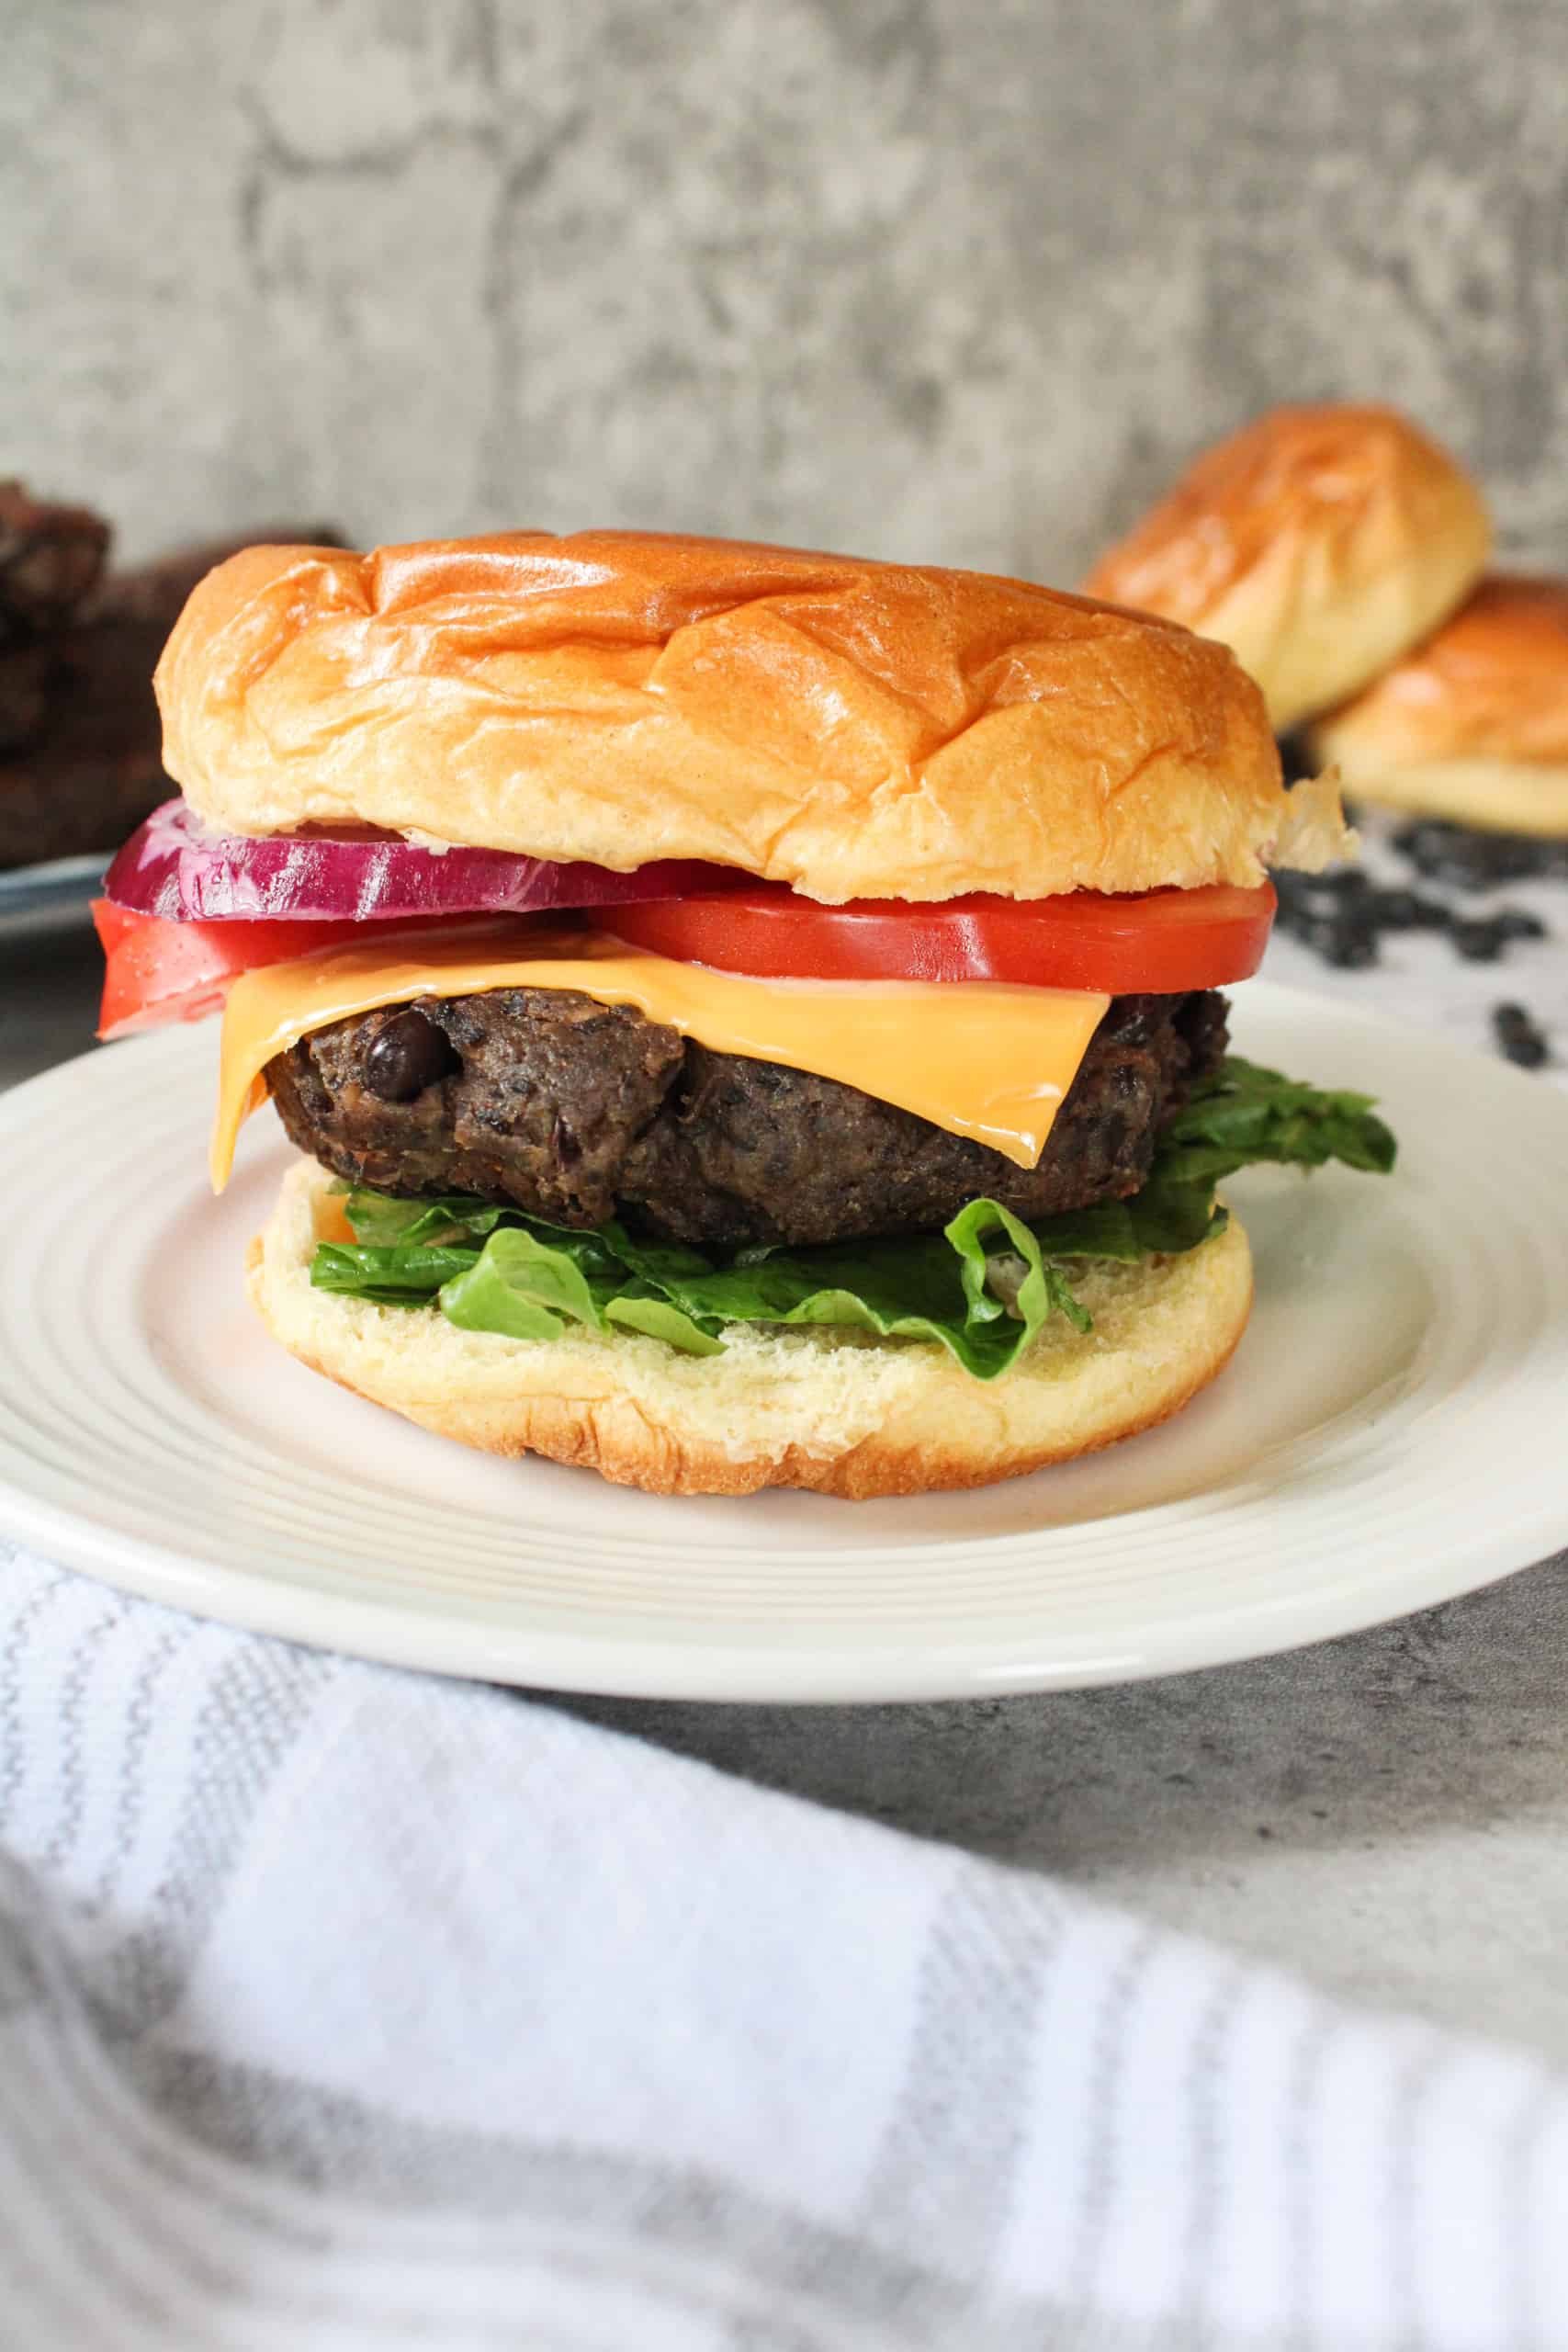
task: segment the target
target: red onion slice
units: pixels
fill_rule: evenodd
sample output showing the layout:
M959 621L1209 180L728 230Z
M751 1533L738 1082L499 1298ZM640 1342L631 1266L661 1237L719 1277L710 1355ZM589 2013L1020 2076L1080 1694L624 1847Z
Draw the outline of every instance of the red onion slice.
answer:
M209 832L181 797L163 804L126 843L108 869L103 888L112 902L135 912L178 920L283 919L387 920L484 912L533 913L675 897L745 880L745 875L696 861L660 861L623 874L588 863L558 863L468 846L431 849L398 839L321 833L253 838Z

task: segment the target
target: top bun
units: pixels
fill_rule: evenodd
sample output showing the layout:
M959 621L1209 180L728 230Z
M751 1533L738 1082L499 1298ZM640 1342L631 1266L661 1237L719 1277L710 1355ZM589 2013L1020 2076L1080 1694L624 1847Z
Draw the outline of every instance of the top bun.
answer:
M1322 720L1312 731L1312 748L1341 764L1348 786L1365 797L1483 826L1568 837L1568 580L1497 576L1487 580L1450 621L1364 693Z
M1014 580L674 536L523 533L356 553L310 548L256 548L220 566L192 594L156 672L167 768L208 822L251 835L358 822L412 836L627 870L660 858L707 860L781 881L827 903L867 896L930 901L977 889L1018 897L1258 881L1265 854L1320 860L1337 845L1332 795L1286 797L1259 694L1224 650L1178 628Z
M1357 691L1419 640L1461 603L1482 573L1491 540L1487 513L1476 486L1448 454L1397 412L1382 406L1327 404L1275 409L1199 458L1127 538L1102 557L1089 578L1089 591L1180 622L1228 645L1263 689L1273 726L1282 733Z

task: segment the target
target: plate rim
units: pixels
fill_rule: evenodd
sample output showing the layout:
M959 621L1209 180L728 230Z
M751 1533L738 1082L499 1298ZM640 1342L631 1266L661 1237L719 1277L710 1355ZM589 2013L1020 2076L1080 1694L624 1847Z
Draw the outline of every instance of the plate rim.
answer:
M417 1620L398 1601L319 1593L129 1536L100 1533L89 1523L30 1498L7 1525L10 1542L119 1591L200 1619L370 1663L525 1690L576 1696L709 1704L852 1705L942 1702L1120 1686L1267 1659L1390 1624L1551 1562L1555 1548L1520 1557L1511 1543L1472 1554L1457 1574L1437 1566L1403 1587L1397 1606L1329 1610L1325 1595L1321 1623L1297 1595L1292 1600L1290 1629L1263 1636L1251 1615L1236 1620L1252 1629L1235 1647L1200 1639L1168 1643L1156 1657L1136 1651L1115 1658L998 1661L966 1657L961 1646L903 1671L877 1648L865 1647L851 1662L830 1649L778 1651L763 1664L754 1645L693 1645L640 1634L622 1642L552 1631L481 1630L436 1616ZM221 1611L203 1604L204 1589L216 1571L230 1587ZM301 1612L333 1622L305 1631ZM482 1662L474 1654L480 1640L493 1646ZM8 1508L17 1491L0 1482Z

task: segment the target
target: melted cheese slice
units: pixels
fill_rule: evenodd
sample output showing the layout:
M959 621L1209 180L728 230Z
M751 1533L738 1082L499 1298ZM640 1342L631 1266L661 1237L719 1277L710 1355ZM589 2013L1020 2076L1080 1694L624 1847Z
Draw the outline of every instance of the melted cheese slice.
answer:
M212 1182L221 1191L231 1170L238 1127L265 1098L265 1066L299 1039L336 1021L427 995L455 996L518 986L579 991L606 1005L626 1005L718 1052L774 1062L847 1084L1032 1168L1110 1000L1108 995L989 983L763 981L674 962L590 931L543 926L520 942L514 924L488 934L474 931L344 946L243 975L231 988L224 1018L219 1104L211 1148Z

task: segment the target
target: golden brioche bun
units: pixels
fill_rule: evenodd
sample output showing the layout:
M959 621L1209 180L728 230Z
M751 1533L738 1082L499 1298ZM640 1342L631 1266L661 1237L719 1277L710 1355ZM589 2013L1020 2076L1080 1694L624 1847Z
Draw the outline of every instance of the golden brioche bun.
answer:
M388 1308L313 1290L308 1273L320 1227L333 1230L332 1178L303 1159L287 1175L272 1221L251 1249L250 1296L273 1336L310 1369L445 1437L504 1456L536 1453L658 1494L746 1494L769 1486L804 1487L858 1499L986 1485L1100 1449L1174 1415L1224 1366L1247 1325L1252 1296L1251 1256L1239 1224L1184 1256L1086 1268L1079 1291L1096 1318L1093 1335L1082 1338L1056 1317L1020 1364L990 1384L973 1379L937 1344L880 1342L842 1331L733 1326L724 1355L697 1359L631 1332L607 1339L582 1330L546 1342L458 1330L436 1311Z
M1281 732L1348 696L1418 641L1461 601L1482 572L1490 544L1489 516L1476 486L1447 453L1397 412L1382 406L1326 404L1277 409L1201 456L1129 537L1099 560L1087 582L1088 592L1171 618L1228 645L1263 690L1273 726Z
M1179 629L1017 581L674 536L526 534L354 553L307 548L251 549L217 569L192 595L157 669L166 765L204 820L251 835L358 822L409 835L627 870L660 858L709 860L784 882L824 902L869 896L928 901L978 889L1031 899L1083 887L1109 892L1259 880L1263 854L1301 848L1259 696L1226 652Z
M1339 763L1347 787L1368 799L1474 825L1549 836L1568 836L1568 579L1495 576L1487 580L1455 616L1362 694L1319 721L1310 738L1314 750Z

